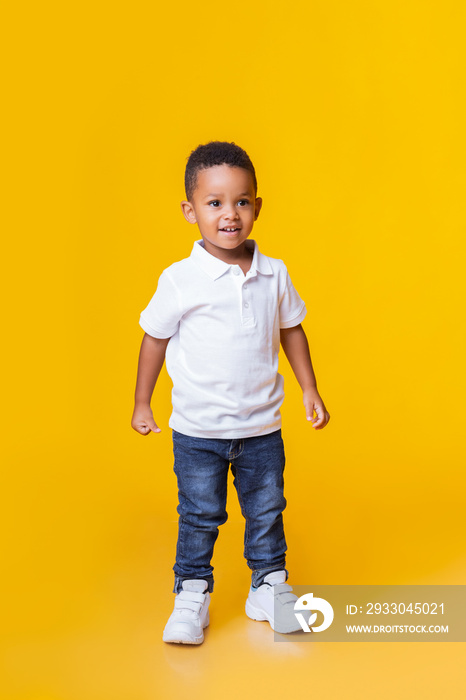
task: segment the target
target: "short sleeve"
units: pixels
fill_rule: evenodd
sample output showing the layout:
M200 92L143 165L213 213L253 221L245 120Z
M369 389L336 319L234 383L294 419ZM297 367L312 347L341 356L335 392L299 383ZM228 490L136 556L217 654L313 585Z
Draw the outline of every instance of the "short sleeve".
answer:
M284 290L281 295L279 308L280 328L283 329L290 328L299 325L305 317L307 312L304 301L301 299L293 285L287 270L286 273L286 281Z
M178 291L176 287L165 270L159 278L157 288L155 293L148 305L142 312L140 316L139 324L147 334L160 339L170 338L177 332L181 316Z

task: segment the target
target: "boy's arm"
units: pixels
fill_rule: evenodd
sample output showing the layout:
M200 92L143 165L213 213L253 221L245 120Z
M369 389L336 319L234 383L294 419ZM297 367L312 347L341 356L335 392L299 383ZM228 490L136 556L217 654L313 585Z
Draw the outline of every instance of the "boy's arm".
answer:
M321 429L326 426L330 418L329 414L317 390L316 379L313 368L307 339L304 330L300 324L294 327L280 330L280 336L281 344L300 386L303 391L303 400L305 407L307 420L310 421L315 429ZM314 410L316 413L316 418L312 418Z
M135 397L135 405L131 423L133 429L143 435L148 435L151 431L157 433L161 432L154 420L150 404L153 391L158 377L164 362L166 348L170 339L160 339L152 337L146 333L143 338L140 349Z

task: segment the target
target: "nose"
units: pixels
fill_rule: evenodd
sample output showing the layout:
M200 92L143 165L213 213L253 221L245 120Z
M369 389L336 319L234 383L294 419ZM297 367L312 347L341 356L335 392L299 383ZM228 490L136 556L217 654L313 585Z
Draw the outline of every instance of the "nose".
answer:
M239 215L237 210L234 204L230 204L232 205L226 205L225 209L223 213L224 214L224 218L228 220L234 220L239 218Z

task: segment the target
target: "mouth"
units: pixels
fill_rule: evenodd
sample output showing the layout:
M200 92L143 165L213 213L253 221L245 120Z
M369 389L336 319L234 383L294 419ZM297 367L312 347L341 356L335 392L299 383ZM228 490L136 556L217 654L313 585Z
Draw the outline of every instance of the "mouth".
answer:
M226 227L218 230L228 235L234 235L242 230L238 227Z

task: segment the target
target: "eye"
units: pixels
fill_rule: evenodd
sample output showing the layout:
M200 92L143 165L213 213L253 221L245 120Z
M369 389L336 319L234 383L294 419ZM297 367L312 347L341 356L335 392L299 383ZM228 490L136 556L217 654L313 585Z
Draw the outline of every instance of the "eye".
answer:
M214 200L210 202L209 201L209 206L214 206L215 208L220 204L219 200Z
M249 203L249 201L245 199L241 199L243 200L239 200L238 204L241 206L247 206Z

